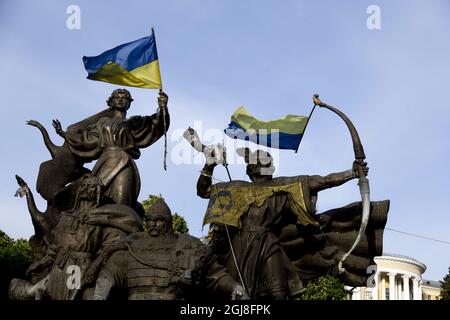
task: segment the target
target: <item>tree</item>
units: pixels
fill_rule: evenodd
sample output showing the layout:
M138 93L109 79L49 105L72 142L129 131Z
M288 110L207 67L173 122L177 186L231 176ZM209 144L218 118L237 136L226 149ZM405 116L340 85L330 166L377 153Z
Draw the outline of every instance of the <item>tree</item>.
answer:
M150 194L146 199L141 202L141 204L146 214L150 208L155 201L159 199L165 200L164 199L161 195L161 193L159 196Z
M450 300L450 268L449 266L448 274L444 277L442 281L440 281L442 291L441 292L440 296L441 300Z
M28 241L24 239L20 239L14 240L1 230L0 231L0 300L4 300L7 299L7 292L11 279L16 278L26 278L25 272L31 263L31 248Z
M175 233L179 233L181 234L188 233L189 229L186 221L185 218L177 213L172 214L173 224L173 229ZM155 195L149 195L148 198L142 201L141 204L145 212L146 213L147 213L149 209L156 200L160 199L164 200L164 199L161 194L159 196ZM146 229L146 226L144 222L144 229Z
M188 233L189 231L187 224L183 216L182 216L177 213L173 214L173 229L175 233L179 233L181 234Z
M299 300L345 300L347 296L347 292L344 287L344 284L335 277L329 276L323 276L316 279L307 282L306 286L304 290L299 297Z

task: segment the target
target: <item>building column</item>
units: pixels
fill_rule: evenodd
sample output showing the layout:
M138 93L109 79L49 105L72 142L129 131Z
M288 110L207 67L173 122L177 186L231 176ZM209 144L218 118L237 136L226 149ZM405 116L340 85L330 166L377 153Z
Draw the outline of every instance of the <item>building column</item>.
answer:
M353 296L352 300L361 300L361 288L356 288L353 292Z
M421 295L419 287L419 279L415 277L413 279L413 299L416 300L421 300Z
M409 283L410 276L408 275L404 275L402 276L403 280L403 300L410 300L410 296Z
M379 281L380 273L378 272L376 272L375 277L375 287L370 289L372 289L372 300L379 300L378 290L379 288Z
M391 272L392 273L388 273L389 279L389 299L392 300L396 300L396 287L397 285L395 280L396 274Z
M423 280L421 280L423 279L419 280L419 299L422 300L423 300L423 295L422 286Z
M380 273L381 281L381 300L386 300L386 274L384 273Z
M403 299L403 295L401 279L399 278L398 277L397 286L397 293L396 298L397 300L401 300Z

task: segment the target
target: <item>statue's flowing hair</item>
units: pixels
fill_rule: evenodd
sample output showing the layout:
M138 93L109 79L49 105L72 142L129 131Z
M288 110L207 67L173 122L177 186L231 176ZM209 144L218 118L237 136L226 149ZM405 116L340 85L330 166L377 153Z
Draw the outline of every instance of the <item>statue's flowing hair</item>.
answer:
M131 94L128 90L124 89L117 89L113 91L110 97L106 100L108 107L109 105L109 110L112 110L112 100L116 94L122 93L125 94L130 103L134 100L131 95Z

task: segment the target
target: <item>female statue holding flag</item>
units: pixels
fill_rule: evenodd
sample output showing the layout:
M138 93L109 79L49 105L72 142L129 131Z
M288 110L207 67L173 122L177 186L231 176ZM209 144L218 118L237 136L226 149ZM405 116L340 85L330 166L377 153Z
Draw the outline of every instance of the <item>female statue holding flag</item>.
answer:
M105 196L108 203L127 205L134 209L137 205L137 199L140 189L140 179L138 170L134 160L140 157L140 149L151 145L164 135L169 126L170 118L167 109L168 96L164 92L160 91L158 100L159 108L157 112L150 116L134 116L126 119L127 112L133 99L127 89L118 89L113 91L107 102L109 110L113 112L111 117L107 116L100 118L94 123L83 128L72 128L65 133L61 128L60 124L56 119L55 124L57 131L66 141L72 153L83 159L98 159L92 171L93 175L100 178L105 187Z
M135 209L137 205L137 199L140 189L140 180L138 170L133 159L138 159L140 155L139 149L147 147L155 142L167 132L170 118L167 109L168 96L163 92L154 32L152 27L152 35L120 45L97 56L83 58L84 67L88 73L88 79L135 87L151 89L159 89L158 111L150 116L136 116L126 119L127 112L133 100L129 91L122 89L115 89L107 101L110 112L105 116L86 122L84 126L69 127L67 134L62 131L59 122L55 122L55 127L61 136L65 138L73 154L83 159L98 159L92 173L101 180L106 187L106 196L111 203L127 205Z

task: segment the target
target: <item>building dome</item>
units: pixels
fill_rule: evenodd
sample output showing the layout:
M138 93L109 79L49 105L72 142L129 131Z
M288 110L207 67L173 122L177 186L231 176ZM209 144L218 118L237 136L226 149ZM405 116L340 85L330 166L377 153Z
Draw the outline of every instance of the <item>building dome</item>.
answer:
M435 300L439 295L431 286L434 281L422 280L422 275L426 269L425 264L413 258L403 255L387 253L374 258L376 265L369 266L368 273L373 275L370 276L366 287L352 288L351 300L420 300L424 299L429 300Z

